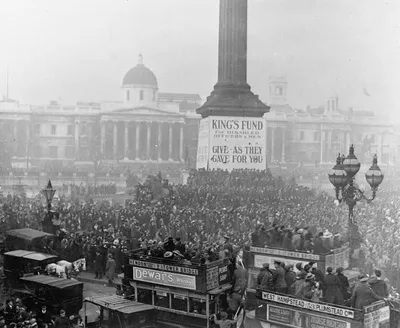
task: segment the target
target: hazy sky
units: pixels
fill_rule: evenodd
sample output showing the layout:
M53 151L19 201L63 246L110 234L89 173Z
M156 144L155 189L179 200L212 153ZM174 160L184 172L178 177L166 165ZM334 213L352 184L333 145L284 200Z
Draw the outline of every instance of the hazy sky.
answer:
M198 93L204 98L210 93L217 77L218 0L9 0L3 2L0 14L0 41L2 45L0 55L1 92L6 93L6 66L10 71L10 96L24 103L41 104L60 99L63 103L74 103L80 100L88 101L121 100L121 81L126 71L137 63L137 55L142 52L146 66L153 70L158 79L160 91ZM289 83L289 102L296 107L315 106L321 104L327 96L338 94L341 107L375 109L378 113L383 111L400 112L397 90L400 85L400 33L399 28L400 0L249 0L248 81L262 100L268 101L268 77L272 75L285 75ZM372 97L364 96L364 87Z

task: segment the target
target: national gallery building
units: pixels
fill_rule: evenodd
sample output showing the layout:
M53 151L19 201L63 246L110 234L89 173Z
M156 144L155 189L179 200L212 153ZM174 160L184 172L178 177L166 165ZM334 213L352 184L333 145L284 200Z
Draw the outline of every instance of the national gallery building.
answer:
M44 162L52 162L57 165L90 164L99 160L105 165L132 164L148 164L181 166L195 161L199 117L194 110L201 105L201 97L196 94L164 93L159 92L157 79L153 72L143 64L143 57L139 55L138 64L126 73L122 82L122 99L118 102L88 103L79 102L75 105L63 105L53 102L46 106L21 105L15 101L5 100L0 103L0 135L1 139L0 152L11 154L13 166L40 166Z

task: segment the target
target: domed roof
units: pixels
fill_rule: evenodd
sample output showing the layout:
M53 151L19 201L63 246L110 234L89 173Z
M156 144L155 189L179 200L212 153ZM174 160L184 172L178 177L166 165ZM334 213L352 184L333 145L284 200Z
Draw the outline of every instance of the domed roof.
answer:
M125 75L123 79L123 85L148 85L156 87L158 87L158 84L157 79L155 75L151 70L144 66L143 62L143 58L141 54L139 56L139 60L137 65L129 70Z

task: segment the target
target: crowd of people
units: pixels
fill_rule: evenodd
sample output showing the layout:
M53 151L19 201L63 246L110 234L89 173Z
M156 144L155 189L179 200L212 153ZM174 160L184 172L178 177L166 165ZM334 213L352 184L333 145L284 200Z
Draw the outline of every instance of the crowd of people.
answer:
M61 310L58 317L54 318L45 305L40 306L36 311L28 310L20 298L11 299L6 299L5 304L0 309L0 327L15 328L46 328L50 327L59 328L79 328L84 326L82 318L78 315L71 315L67 317L65 311Z
M72 198L81 197L107 196L115 195L117 192L117 188L115 183L103 184L97 185L99 184L85 184L81 183L80 185L72 184L63 184L61 192L65 194L69 193Z
M382 271L376 268L373 275L369 276L363 273L358 275L358 281L354 284L349 284L348 278L344 273L344 267L338 267L335 273L333 267L328 267L325 274L318 268L317 263L312 261L303 266L301 262L297 263L294 269L293 265L287 265L282 261L275 260L273 268L270 268L269 263L265 263L258 274L254 288L260 293L263 291L275 292L292 296L299 299L317 302L324 302L337 305L345 306L349 306L360 310L376 301L388 298L391 287L388 278L382 278Z
M123 205L88 200L84 202L61 196L54 210L60 213L60 243L56 246L68 255L74 255L80 249L87 260L88 267L97 272L97 276L103 276L109 253L115 260L117 273L121 268L123 252L139 248L145 249L157 245L162 247L169 237L179 239L185 247L178 250L185 260L203 263L226 255L225 241L229 240L233 250L250 244L321 253L325 253L345 242L347 234L347 206L337 204L331 196L297 184L293 181L285 182L281 177L275 177L268 171L240 170L229 172L219 170L209 171L200 170L191 172L186 185L165 185L166 180L159 177L162 188L166 193L155 201L154 188L139 184L136 188L136 199ZM351 255L361 271L371 275L377 267L382 271L382 276L390 278L392 283L397 287L395 278L400 271L400 242L399 226L400 204L396 188L383 186L376 199L370 204L360 202L355 208L355 216L363 242ZM45 212L43 200L39 198L32 200L3 194L1 201L0 216L3 231L20 227L42 228L42 222ZM164 256L167 251L157 255Z

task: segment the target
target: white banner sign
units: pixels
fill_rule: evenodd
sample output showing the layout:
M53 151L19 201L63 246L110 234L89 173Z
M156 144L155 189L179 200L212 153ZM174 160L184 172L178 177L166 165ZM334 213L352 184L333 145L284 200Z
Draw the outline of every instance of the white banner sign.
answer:
M268 301L289 305L296 307L319 312L332 315L339 316L351 319L355 318L354 317L354 312L353 310L341 308L325 304L316 303L303 300L281 295L266 292L262 292L262 299Z
M196 288L196 280L195 276L191 276L187 275L173 273L158 271L143 268L133 267L133 280L163 285L170 287L177 287L186 289L195 290Z
M274 262L277 261L284 262L286 266L292 264L294 268L294 271L298 271L296 267L296 264L300 262L300 264L301 262L303 267L309 263L308 261L302 261L291 259L284 258L286 259L263 255L254 255L254 266L257 268L262 268L264 263L269 263L271 269L275 268L274 267Z
M208 169L209 147L210 131L209 126L210 128L210 117L206 117L208 118L201 119L199 126L198 143L197 154L196 169Z
M200 124L197 160L197 168L220 169L226 170L241 169L247 169L266 170L266 123L265 118L217 116L209 116L207 122L204 118ZM208 165L204 165L204 154L207 154L207 159Z

